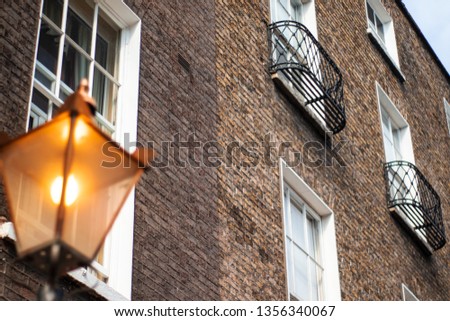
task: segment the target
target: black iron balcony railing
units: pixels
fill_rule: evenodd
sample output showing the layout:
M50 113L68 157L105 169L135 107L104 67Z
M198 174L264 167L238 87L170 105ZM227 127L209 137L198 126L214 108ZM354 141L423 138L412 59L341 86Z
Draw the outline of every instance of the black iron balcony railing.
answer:
M443 247L446 243L446 239L441 208L441 204L439 196L425 177L417 168L415 165L405 161L393 161L385 164L384 169L387 193L388 207L391 210L400 210L414 230L416 234L430 246L433 250L437 250Z
M327 130L337 133L345 127L346 119L343 101L343 82L341 72L327 53L307 28L301 23L294 21L280 21L269 25L268 30L269 42L271 50L270 59L270 73L280 72L304 98L303 102L306 108L310 107L315 115L325 126Z

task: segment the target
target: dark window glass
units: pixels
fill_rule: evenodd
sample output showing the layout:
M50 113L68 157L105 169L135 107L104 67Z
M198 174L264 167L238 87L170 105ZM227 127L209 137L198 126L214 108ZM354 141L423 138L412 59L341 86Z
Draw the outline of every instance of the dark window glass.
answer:
M90 53L91 46L92 28L71 9L69 7L67 19L66 34L88 53Z
M82 78L88 78L89 72L89 60L72 46L65 43L61 76L61 80L73 90L75 90Z
M61 0L45 0L43 4L43 14L49 18L51 20L59 27L61 27L62 18L63 6L63 1Z
M42 21L40 30L39 43L37 58L42 64L54 74L56 74L58 53L60 40L60 34L56 30L52 28L46 22Z

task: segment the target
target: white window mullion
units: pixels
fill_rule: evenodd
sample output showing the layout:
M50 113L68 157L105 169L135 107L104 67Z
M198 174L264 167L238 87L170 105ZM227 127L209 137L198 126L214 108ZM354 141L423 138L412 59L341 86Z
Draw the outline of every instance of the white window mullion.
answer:
M62 66L64 51L65 38L66 30L67 19L68 7L68 1L70 0L64 0L63 9L63 13L61 25L62 34L60 37L60 41L58 55L55 86L55 91L54 89L55 96L59 98L61 80Z
M310 300L312 296L311 272L311 260L309 250L309 235L310 231L308 229L308 221L307 217L308 213L307 212L306 206L307 205L303 204L302 209L302 217L304 230L303 233L305 248L306 249L301 249L305 252L306 256L307 278L307 282L309 297L304 299Z
M290 210L289 215L293 215L292 206L301 205L298 207L299 215L304 215L298 223L305 222L307 218L311 219L313 224L308 227L308 224L304 223L302 228L298 227L295 231L297 236L306 237L308 232L313 233L315 238L305 242L301 239L296 240L304 243L301 248L292 240L292 247L295 247L301 257L305 255L307 260L306 267L301 263L303 267L302 273L307 274L307 279L301 290L306 291L291 290L293 285L288 283L288 289L290 296L291 294L299 299L308 300L312 300L313 280L311 277L316 277L317 287L314 298L320 300L341 300L341 295L339 281L339 276L338 261L337 257L334 215L332 211L302 179L290 168L286 164L283 160L280 160L280 166L282 185L284 191L289 185L290 191L284 195L283 209ZM315 246L312 250L308 248L312 241ZM293 274L295 271L292 267L287 273ZM310 275L313 268L316 270L315 276ZM285 225L285 234L289 234L289 229ZM286 259L293 253L286 252ZM305 292L302 297L298 297L301 292ZM286 245L290 240L286 236ZM288 279L292 283L292 278L288 275ZM310 252L315 250L316 254ZM313 228L315 231L308 231ZM296 262L292 258L291 262Z
M285 237L286 243L286 249L288 253L286 254L290 256L290 267L289 265L288 267L286 263L287 271L292 271L291 275L292 275L293 284L289 284L289 274L287 282L288 286L288 291L289 297L290 299L290 294L291 292L295 292L295 273L292 273L295 271L294 266L293 246L292 241L290 236L292 235L291 222L291 216L290 197L290 193L288 188L286 188L285 193L285 198L286 212L285 216L286 220L285 224L287 225L287 229L285 230L289 230L289 234Z
M446 117L448 129L449 137L450 135L450 105L444 97L444 109Z
M97 37L98 19L99 11L99 7L98 3L96 3L94 9L94 17L92 29L91 47L91 51L90 54L92 58L92 59L89 66L89 95L92 95L93 85L94 71L95 61L96 41Z

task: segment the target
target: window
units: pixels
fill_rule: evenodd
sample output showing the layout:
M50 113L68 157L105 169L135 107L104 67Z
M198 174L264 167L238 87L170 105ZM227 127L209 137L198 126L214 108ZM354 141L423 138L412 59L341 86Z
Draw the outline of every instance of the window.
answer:
M57 0L55 1L44 1L43 6L39 36L29 122L29 129L36 127L52 117L62 103L76 88L82 78L88 78L90 82L91 94L97 101L98 107L96 118L101 128L110 134L114 134L116 119L117 95L120 85L118 78L118 51L120 35L120 28L102 9L99 5L89 1L69 1Z
M380 86L377 83L377 90L378 102L381 118L382 131L384 146L386 162L389 162L397 160L405 160L414 163L414 159L412 143L409 125L395 106Z
M384 26L379 17L375 12L369 2L365 2L367 3L367 12L369 23L369 25L372 29L378 36L383 43L385 43Z
M321 262L320 241L321 229L320 218L306 205L300 197L287 186L285 189L285 215L284 220L285 224L286 252L287 267L290 287L290 293L291 299L302 300L318 300L323 297L322 292L323 268Z
M283 200L283 211L285 238L287 279L289 300L340 300L340 292L334 223L334 215L328 207L293 170L286 166L285 162L281 161Z
M415 164L412 143L409 125L380 86L377 84L378 105L379 105L381 125L385 154L386 163L394 162L387 174L389 192L391 200L399 200L399 204L421 204L421 186L419 178L414 170L409 166L401 165L401 163L395 163L395 161L406 161L412 164ZM401 206L395 206L393 213L395 213L412 233L425 247L427 251L432 252L429 248L425 229L417 229L417 226L423 226L425 219L422 213L412 215L404 210Z
M40 27L37 44L34 74L28 121L28 129L35 128L53 117L63 102L75 89L82 78L89 79L90 94L97 100L96 120L99 126L123 145L125 132L130 142L136 140L140 38L140 19L120 0L101 1L87 0L42 0ZM134 193L131 193L102 249L93 265L96 269L98 278L127 298L131 297L131 277L134 198Z
M271 0L271 18L272 22L283 21L289 20L290 21L296 21L301 23L305 25L308 29L315 37L317 40L317 27L315 11L315 7L314 0Z
M323 80L321 68L327 64L320 60L324 59L313 44L310 35L305 32L303 27L299 28L296 23L282 23L287 21L300 23L318 40L314 0L271 0L271 18L273 23L279 23L279 26L273 29L272 41L272 60L277 65L283 65L279 72L277 72L271 77L297 102L304 107L307 113L318 123L320 127L327 131L326 124L327 114L324 104L322 100L326 95L320 84ZM290 68L296 71L291 74L285 70ZM308 102L313 105L306 106ZM313 94L313 98L307 97ZM308 72L302 72L307 69ZM306 79L311 77L314 79ZM298 74L303 73L302 76Z
M383 55L394 68L395 73L401 77L404 81L404 77L400 70L400 66L398 56L394 28L392 19L380 1L381 0L366 0L366 7L368 26L367 33L371 38L379 47Z
M449 134L450 137L450 105L444 97L444 106L445 112L447 123Z
M404 284L402 284L402 291L403 301L419 301L419 300L409 288Z

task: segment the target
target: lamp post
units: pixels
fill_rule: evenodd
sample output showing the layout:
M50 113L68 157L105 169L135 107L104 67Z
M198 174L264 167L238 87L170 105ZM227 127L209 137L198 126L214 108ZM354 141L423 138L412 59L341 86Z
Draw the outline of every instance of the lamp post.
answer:
M56 117L39 127L13 140L0 136L0 164L11 218L17 238L16 247L19 258L48 275L48 283L41 292L41 299L53 299L57 296L55 290L57 279L69 271L79 267L89 265L93 261L128 195L143 172L154 151L150 149L138 149L131 155L99 129L95 121L95 101L88 94L87 80L83 80L76 92L67 98Z

